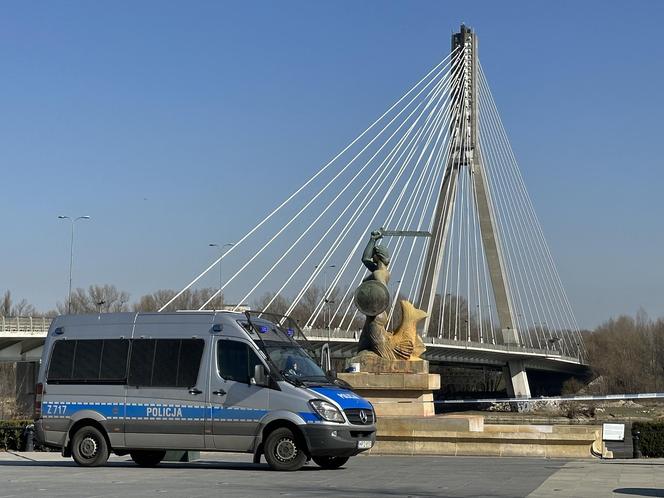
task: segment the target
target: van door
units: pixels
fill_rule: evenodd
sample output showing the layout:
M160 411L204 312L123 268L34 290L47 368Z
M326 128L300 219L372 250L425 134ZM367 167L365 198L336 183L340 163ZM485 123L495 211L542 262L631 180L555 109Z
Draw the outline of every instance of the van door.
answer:
M132 339L125 411L125 439L127 448L192 449L204 449L204 429L206 413L205 398L207 376L205 368L201 368L205 343L204 339L194 338L142 339Z
M264 364L251 343L240 339L220 338L215 343L213 362L210 372L209 389L209 400L211 407L213 444L215 449L231 451L252 451L255 438L259 429L260 420L269 410L269 388L251 384L255 365Z

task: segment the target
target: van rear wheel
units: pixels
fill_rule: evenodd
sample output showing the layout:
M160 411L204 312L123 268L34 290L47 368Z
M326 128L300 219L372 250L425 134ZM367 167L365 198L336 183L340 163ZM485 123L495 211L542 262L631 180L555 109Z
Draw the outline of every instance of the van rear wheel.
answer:
M153 467L159 464L165 456L166 452L162 450L162 451L137 450L129 452L133 461L138 465L142 467Z
M107 462L109 455L109 448L105 436L96 427L90 426L84 426L77 430L72 439L71 446L72 456L74 460L78 465L90 467L103 465Z
M349 457L320 456L312 458L315 463L324 469L335 469L339 468L345 464L349 459Z
M292 430L283 427L276 429L270 433L265 442L265 457L268 463L273 470L284 471L294 471L299 469L306 463L307 457L301 445Z

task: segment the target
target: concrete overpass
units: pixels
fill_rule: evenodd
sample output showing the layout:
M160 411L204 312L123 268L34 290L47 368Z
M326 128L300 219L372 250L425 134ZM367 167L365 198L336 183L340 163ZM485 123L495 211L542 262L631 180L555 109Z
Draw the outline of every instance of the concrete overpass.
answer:
M44 340L51 322L51 318L35 317L0 317L0 362L39 362L41 357Z

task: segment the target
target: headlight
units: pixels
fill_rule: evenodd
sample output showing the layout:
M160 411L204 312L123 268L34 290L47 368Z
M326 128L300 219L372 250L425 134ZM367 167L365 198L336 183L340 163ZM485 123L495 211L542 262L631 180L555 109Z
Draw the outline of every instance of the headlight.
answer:
M311 406L318 415L325 420L335 422L343 423L344 421L343 415L341 413L334 405L326 401L320 400L311 400L309 402Z

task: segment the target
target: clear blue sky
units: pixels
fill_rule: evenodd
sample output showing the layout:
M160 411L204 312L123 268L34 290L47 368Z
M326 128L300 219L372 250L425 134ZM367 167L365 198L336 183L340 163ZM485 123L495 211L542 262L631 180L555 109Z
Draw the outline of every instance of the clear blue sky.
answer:
M664 73L663 1L462 2L381 0L322 2L4 2L0 22L0 162L2 230L0 249L0 287L46 311L66 296L69 229L56 215L91 215L95 219L78 227L74 286L109 282L137 297L158 288L179 288L212 258L208 242L231 242L340 149L449 52L449 37L462 20L476 29L480 38L480 56L543 226L580 323L587 328L619 313L633 313L641 306L652 316L664 316L663 211L664 175L661 156Z

